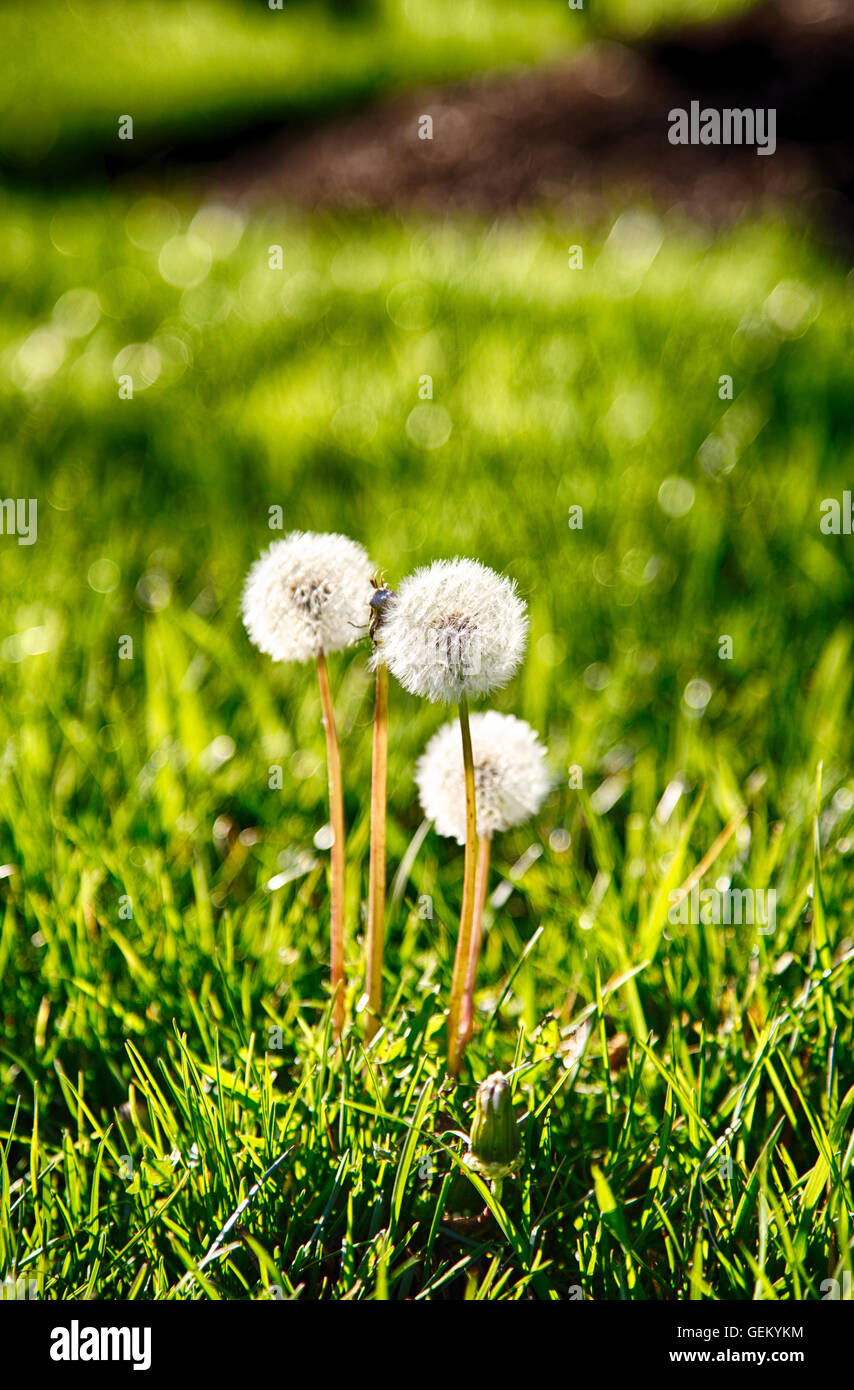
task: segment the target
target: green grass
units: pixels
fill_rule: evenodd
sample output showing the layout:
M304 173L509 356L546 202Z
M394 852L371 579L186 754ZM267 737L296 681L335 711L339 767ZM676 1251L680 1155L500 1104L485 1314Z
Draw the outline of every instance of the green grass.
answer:
M281 11L271 11L263 0L137 0L131 9L115 0L87 0L85 6L70 6L66 0L9 0L0 10L0 48L6 67L0 103L0 161L10 169L28 171L43 164L61 174L109 155L132 164L179 141L227 139L240 127L343 105L395 87L461 78L490 69L554 60L574 51L593 33L626 39L674 21L698 21L742 10L751 0L599 0L582 11L570 11L562 0L341 0L337 5L309 0L286 0ZM118 120L123 114L134 117L134 143L118 140Z
M851 1266L852 990L851 541L819 532L819 503L851 483L851 327L845 275L802 235L768 221L705 242L692 229L646 216L583 229L546 218L492 225L303 217L274 208L243 229L207 215L182 244L193 209L109 199L44 206L12 198L4 205L0 385L3 496L39 498L38 543L0 537L0 860L4 865L0 938L0 1275L36 1281L46 1297L189 1298L365 1298L818 1298L823 1280ZM493 884L508 886L488 929L478 1001L480 1025L459 1087L443 1084L442 1037L461 881L460 851L420 828L412 762L444 713L392 689L388 1028L366 1056L356 1023L346 1058L328 1047L326 856L312 845L326 817L322 732L311 671L273 666L249 647L237 614L243 573L270 537L268 508L281 505L287 526L342 529L363 541L391 581L434 556L468 553L518 577L533 623L525 669L495 703L530 720L549 742L557 786L538 821L497 843ZM449 1222L445 1207L478 1081L496 1066L514 1074L524 1165L480 1228ZM348 957L352 1008L361 993L360 907L367 876L370 687L363 646L331 662L343 744L350 851ZM747 813L703 880L778 891L777 930L668 923L667 899L743 809ZM201 1266L228 1217L282 1154L217 1255ZM625 1034L626 1064L605 1065L605 1047ZM572 243L584 244L584 270L566 268ZM117 398L121 371L135 377L133 400ZM721 374L734 375L735 400L718 399ZM267 266L272 243L285 247L283 272ZM583 530L568 528L570 506L584 506ZM430 374L433 402L419 400L419 379Z

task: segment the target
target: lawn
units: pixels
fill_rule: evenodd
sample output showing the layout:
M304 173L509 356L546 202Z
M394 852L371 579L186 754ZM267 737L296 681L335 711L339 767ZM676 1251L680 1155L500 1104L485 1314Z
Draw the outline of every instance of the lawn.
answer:
M225 141L260 124L343 107L379 93L419 83L455 80L491 70L560 59L578 50L589 37L626 40L670 26L729 16L750 7L756 0L599 0L571 10L564 0L395 0L286 0L275 10L262 0L138 0L131 9L113 0L90 0L74 7L65 0L8 0L0 9L0 45L4 74L0 105L0 168L33 176L50 168L59 179L90 177L103 155L127 165L178 147ZM134 117L133 144L118 142L119 117Z
M821 1298L823 1281L851 1270L852 989L851 552L849 539L820 531L820 504L851 484L850 283L805 234L767 219L711 237L642 209L581 227L544 215L494 224L224 211L117 194L57 201L10 194L2 210L0 405L3 496L38 499L37 543L1 537L0 1002L0 1277L33 1280L46 1298ZM330 1046L323 738L311 670L273 665L249 646L238 613L244 572L275 532L275 508L289 527L342 530L363 542L392 585L420 562L466 553L516 577L531 614L530 650L521 674L493 703L530 721L548 744L556 785L538 821L497 841L475 1036L458 1086L444 1078L442 1033L461 883L461 851L423 825L413 786L413 760L447 713L391 688L387 1027L363 1048L361 908L366 892L372 708L366 643L330 661L342 740L348 828L349 1045ZM499 1198L462 1178L480 1224L454 1214L476 1083L498 1067L513 1076L524 1163ZM668 921L669 894L711 856L703 883L776 891L775 929ZM213 1241L251 1189L277 1162L218 1249Z

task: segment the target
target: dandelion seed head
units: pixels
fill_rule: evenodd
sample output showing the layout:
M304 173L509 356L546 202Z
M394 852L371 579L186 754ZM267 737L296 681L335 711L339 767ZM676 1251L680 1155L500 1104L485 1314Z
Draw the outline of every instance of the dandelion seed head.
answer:
M546 749L531 726L521 719L492 710L471 715L470 722L475 773L478 836L489 836L525 822L538 812L552 784L546 761ZM424 815L433 821L438 834L466 843L465 784L461 733L458 719L442 726L428 743L416 765L416 781Z
M242 617L251 642L276 661L303 661L348 647L365 635L371 592L372 565L363 547L345 535L296 531L273 543L249 570L242 597Z
M406 690L434 701L455 702L463 695L482 696L507 684L522 660L528 631L524 601L518 596L514 582L472 559L440 561L418 570L401 582L396 596L387 606L374 662L383 661Z

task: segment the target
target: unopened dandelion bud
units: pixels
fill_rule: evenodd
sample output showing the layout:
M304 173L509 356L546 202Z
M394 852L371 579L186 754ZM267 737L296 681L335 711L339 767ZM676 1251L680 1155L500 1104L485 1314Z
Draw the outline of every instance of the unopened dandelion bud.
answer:
M470 1151L466 1159L467 1164L489 1180L499 1181L514 1171L518 1165L520 1153L520 1141L513 1108L510 1083L502 1072L495 1072L480 1084L476 1093L475 1112L470 1134Z

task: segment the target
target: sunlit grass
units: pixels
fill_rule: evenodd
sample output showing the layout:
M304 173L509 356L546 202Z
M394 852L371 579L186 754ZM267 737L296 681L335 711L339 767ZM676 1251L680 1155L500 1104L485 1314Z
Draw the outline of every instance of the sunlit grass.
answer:
M6 204L0 390L3 495L39 499L38 543L0 537L0 848L2 908L0 1275L37 1279L48 1297L468 1297L820 1297L822 1279L850 1266L852 1026L851 562L846 538L819 532L819 503L851 482L850 311L844 274L798 234L767 221L706 242L689 228L654 218L579 228L547 218L497 226L332 218L318 222L275 209L244 225L182 207L82 199L71 205ZM237 616L244 570L270 538L269 508L281 506L286 526L344 529L363 542L391 581L434 556L470 553L518 578L532 615L525 670L495 703L531 721L550 746L557 785L537 823L500 839L474 1038L460 1088L443 1088L442 1010L447 1004L461 876L459 851L422 830L412 779L414 757L446 714L391 689L387 1028L365 1056L357 1018L346 1058L328 1051L328 947L323 750L312 671L273 666L251 650ZM526 1159L489 1225L471 1231L445 1219L476 1081L497 1066L514 1074ZM348 948L351 1011L362 993L361 908L367 885L371 692L364 645L330 663L337 699L349 821ZM667 898L745 808L704 881L778 891L777 930L669 923ZM221 1255L199 1265L250 1188L283 1153ZM584 244L584 270L568 270L567 246ZM118 399L122 368L134 378L133 399ZM718 398L720 375L733 375L734 401ZM283 246L283 270L269 269L270 245ZM733 660L719 659L721 634L733 637ZM822 876L813 848L818 803Z

